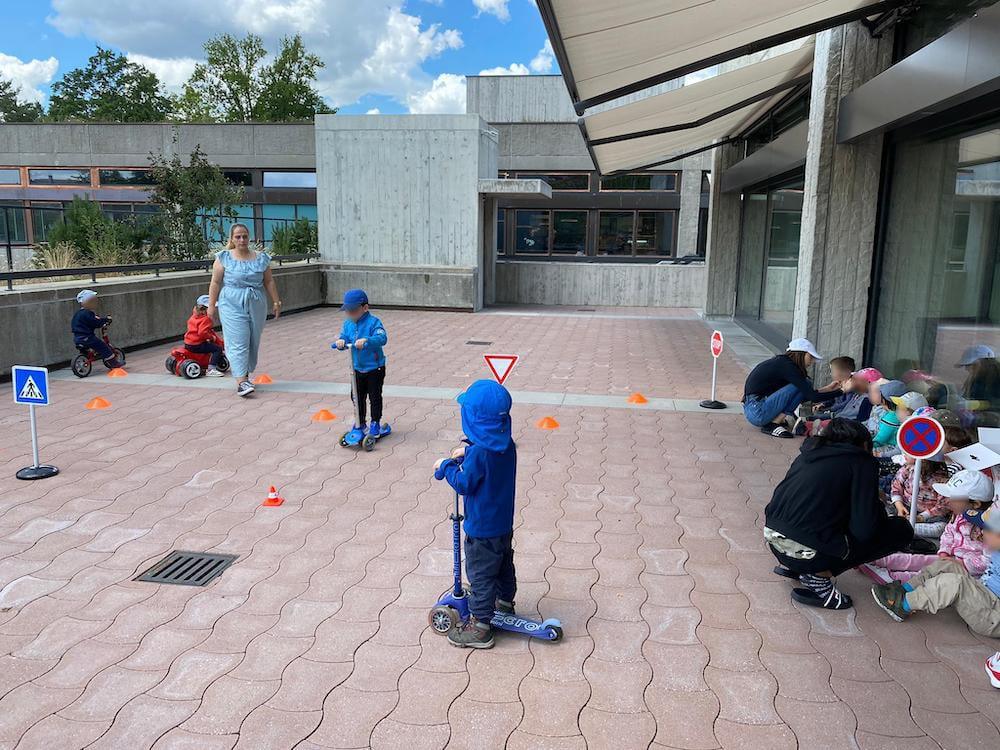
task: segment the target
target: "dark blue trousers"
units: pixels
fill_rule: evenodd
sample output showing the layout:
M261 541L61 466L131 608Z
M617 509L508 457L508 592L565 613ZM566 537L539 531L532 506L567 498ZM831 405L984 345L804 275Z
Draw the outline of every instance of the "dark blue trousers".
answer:
M497 598L513 603L516 592L516 578L512 545L513 531L502 536L485 538L465 537L465 558L466 574L471 587L470 600L470 610L477 620L488 623L492 619Z
M212 355L210 359L210 366L214 367L218 366L224 349L217 344L210 342L205 342L198 344L185 344L185 348L189 351L196 353L208 353Z
M114 352L101 338L96 335L91 335L87 337L74 339L77 346L84 346L93 350L101 360L106 360L114 358Z

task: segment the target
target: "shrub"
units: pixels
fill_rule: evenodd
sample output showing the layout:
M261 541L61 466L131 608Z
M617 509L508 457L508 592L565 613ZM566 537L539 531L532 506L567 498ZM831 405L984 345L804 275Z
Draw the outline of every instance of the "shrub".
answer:
M48 232L49 245L69 245L77 249L78 264L89 265L114 265L141 261L143 245L151 239L151 233L148 220L138 220L133 216L125 216L120 219L112 219L105 215L98 204L81 197L75 197L64 213L61 222L54 225ZM102 262L112 257L120 259L110 262ZM103 260L98 262L98 254Z
M299 218L293 222L287 223L280 227L275 228L272 235L272 253L277 254L297 254L313 252L318 248L318 225L304 218Z
M34 245L33 250L32 265L37 269L57 269L75 267L79 265L79 253L76 247L66 241L54 244L44 242Z

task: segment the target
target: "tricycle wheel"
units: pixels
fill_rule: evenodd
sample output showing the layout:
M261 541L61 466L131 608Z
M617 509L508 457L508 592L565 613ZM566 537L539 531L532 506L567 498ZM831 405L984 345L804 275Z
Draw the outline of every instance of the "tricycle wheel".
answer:
M92 369L92 362L83 354L79 354L72 360L71 367L73 372L77 377L82 378L89 376Z
M436 606L428 613L428 622L432 630L438 634L445 635L454 627L458 625L459 619L457 611L451 607L443 606Z
M181 373L185 379L196 379L202 375L202 369L199 363L193 360L186 360L181 367Z
M376 437L368 435L363 438L362 444L365 451L371 451L374 449L376 442Z
M119 363L119 367L124 367L126 364L126 358L124 352L119 348L113 347L112 350L116 358Z
M172 375L176 375L176 362L175 358L171 356L165 360L165 367L168 373Z

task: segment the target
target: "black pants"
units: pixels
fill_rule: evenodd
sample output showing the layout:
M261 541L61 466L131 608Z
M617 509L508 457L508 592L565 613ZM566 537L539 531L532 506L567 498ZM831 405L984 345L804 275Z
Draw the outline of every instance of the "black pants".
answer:
M857 566L905 549L913 538L913 529L906 518L894 517L887 519L878 536L869 544L852 548L846 559L830 555L819 553L811 560L802 560L786 556L768 545L778 562L794 572L816 574L829 571L835 576Z
M370 401L371 409L371 421L381 423L383 406L382 392L386 371L384 366L368 372L355 371L355 377L358 391L356 401L361 421L360 427L366 424L366 402ZM354 400L354 393L351 398Z
M477 620L488 623L492 618L497 598L512 603L516 594L516 577L513 556L512 541L513 531L502 536L485 538L465 537L466 573L471 587L470 600L470 610Z
M218 367L224 349L218 345L212 342L204 342L200 344L185 344L185 350L195 353L207 353L211 354L210 362L210 366L214 367Z

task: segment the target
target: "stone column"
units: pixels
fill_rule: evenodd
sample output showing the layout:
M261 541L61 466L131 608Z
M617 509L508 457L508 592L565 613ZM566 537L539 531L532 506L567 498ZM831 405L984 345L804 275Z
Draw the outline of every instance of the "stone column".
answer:
M836 129L841 98L891 65L892 32L877 40L858 22L817 34L812 87L799 262L793 325L794 336L809 337L822 353L832 356L849 355L861 359L867 317L882 155L882 138L879 134L848 145L836 143Z
M725 170L742 159L744 155L742 145L728 145L719 147L713 152L711 197L709 211L709 233L706 251L707 281L705 312L706 316L731 317L735 311L740 237L741 193L721 193L721 176Z
M703 166L703 157L699 155L683 160L682 171L680 185L680 205L678 213L677 256L692 255L697 253L698 231L701 202L701 189Z

